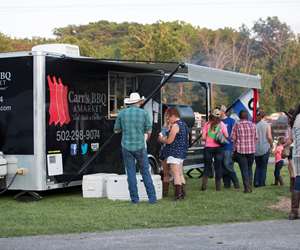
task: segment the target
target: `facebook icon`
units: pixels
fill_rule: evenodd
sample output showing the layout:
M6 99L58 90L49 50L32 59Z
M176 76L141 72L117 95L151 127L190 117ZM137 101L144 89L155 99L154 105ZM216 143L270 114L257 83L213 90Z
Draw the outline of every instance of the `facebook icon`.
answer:
M77 155L77 144L71 144L70 149L70 154L73 156Z

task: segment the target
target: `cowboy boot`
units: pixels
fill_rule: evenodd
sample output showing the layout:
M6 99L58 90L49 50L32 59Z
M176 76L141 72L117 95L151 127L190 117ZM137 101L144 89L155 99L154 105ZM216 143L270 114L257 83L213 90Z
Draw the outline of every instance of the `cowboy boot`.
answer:
M277 177L275 177L275 179L274 184L271 184L277 186L279 182L279 178Z
M244 193L251 193L252 192L252 188L250 184L248 183L250 182L245 182L244 185Z
M167 197L168 196L169 186L169 182L163 182L163 197Z
M186 195L185 186L185 184L182 184L181 187L182 199L184 199Z
M279 176L278 179L280 186L283 186L284 184L282 176Z
M207 189L208 177L209 176L203 176L202 179L202 183L201 190L204 191Z
M295 184L295 177L291 177L290 180L290 192L293 192Z
M233 185L235 189L239 189L240 187L239 181L235 173L233 174L232 175L232 179Z
M181 199L182 197L182 185L175 185L175 195L174 200L176 201Z
M219 179L215 179L215 183L216 191L221 191L221 180Z
M294 220L299 218L298 213L300 197L300 191L296 191L296 189L293 193L292 191L291 200L291 210L289 214L289 220Z

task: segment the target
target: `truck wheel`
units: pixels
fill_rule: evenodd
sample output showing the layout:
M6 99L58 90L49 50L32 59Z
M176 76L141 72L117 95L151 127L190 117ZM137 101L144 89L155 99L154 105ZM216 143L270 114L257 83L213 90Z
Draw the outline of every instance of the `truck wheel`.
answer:
M156 160L155 157L151 156L148 156L149 164L149 166L151 174L159 174L159 168Z

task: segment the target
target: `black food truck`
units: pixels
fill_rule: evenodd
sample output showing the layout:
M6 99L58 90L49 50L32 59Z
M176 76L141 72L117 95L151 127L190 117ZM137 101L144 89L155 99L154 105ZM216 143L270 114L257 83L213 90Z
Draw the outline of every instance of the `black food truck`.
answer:
M124 105L123 100L133 91L137 92L146 97L145 109L149 112L153 126L153 132L148 145L149 158L153 172L157 173L160 169L158 157L159 149L157 137L162 125L163 108L161 87L166 84L170 85L181 84L197 84L199 93L199 99L202 104L200 112L207 116L210 108L210 84L219 84L252 88L260 88L260 77L188 64L118 61L81 57L74 46L59 44L38 46L29 52L0 53L0 149L6 157L16 159L14 167L25 170L26 174L15 176L15 170L10 170L10 163L4 186L9 184L15 178L9 189L16 190L40 191L81 184L82 175L102 172L107 173L125 173L122 165L120 149L120 135L113 135L113 126L118 112ZM194 124L194 114L192 108L188 105L172 103L178 108L179 112L188 123L191 128ZM190 151L194 154L187 160L188 164L202 163L202 150L201 145L193 145Z

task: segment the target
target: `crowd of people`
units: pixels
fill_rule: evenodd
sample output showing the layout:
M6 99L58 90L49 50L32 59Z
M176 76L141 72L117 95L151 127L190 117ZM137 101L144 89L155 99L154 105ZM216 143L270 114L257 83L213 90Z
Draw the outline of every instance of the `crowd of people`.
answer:
M204 171L201 186L202 191L207 190L209 178L214 171L215 191L221 191L223 182L224 188L230 188L232 183L234 188L239 189L240 185L234 166L234 161L238 162L242 178L244 193L252 193L253 187L258 188L266 185L266 176L270 153L273 151L275 157L274 176L274 185L284 185L283 179L280 173L284 163L284 158L288 158L288 166L290 177L290 187L292 194L291 210L289 219L297 219L300 199L300 105L294 110L287 112L290 126L285 136L279 137L274 148L270 124L265 121L265 112L260 108L256 114L256 123L251 121L246 110L240 111L238 121L228 116L226 107L222 105L211 112L208 120L202 129L202 139L204 147ZM136 171L135 162L139 164L150 203L156 203L156 195L150 173L145 140L145 134L150 137L152 129L148 113L140 108L143 100L138 93L133 93L124 101L129 107L121 111L117 118L114 129L115 133L122 132L122 151L124 164L128 178L129 191L132 203L137 204L139 200L136 181ZM160 158L163 168L163 196L167 196L171 179L175 189L174 200L180 200L186 197L185 182L183 171L183 163L186 158L189 145L189 129L180 116L176 108L170 108L165 111L163 128L159 135L158 140L161 144ZM254 161L256 165L254 175L252 170Z

